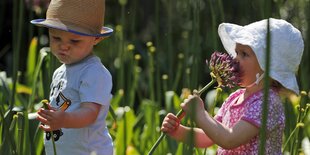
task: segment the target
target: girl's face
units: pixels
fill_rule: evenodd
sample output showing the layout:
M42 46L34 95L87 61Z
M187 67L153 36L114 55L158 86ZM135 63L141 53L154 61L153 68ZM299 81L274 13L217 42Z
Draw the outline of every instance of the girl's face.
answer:
M83 36L68 32L55 29L49 29L50 46L52 53L56 56L59 61L65 64L72 64L77 62L83 59L92 53L93 46L97 44L101 39L99 38L87 36Z
M241 79L240 86L243 87L249 86L251 84L256 81L256 75L258 72L260 76L263 72L263 71L260 67L258 61L254 52L250 46L239 44L237 42L236 46L236 50L235 48L236 54L237 54L235 59L239 62L241 74Z

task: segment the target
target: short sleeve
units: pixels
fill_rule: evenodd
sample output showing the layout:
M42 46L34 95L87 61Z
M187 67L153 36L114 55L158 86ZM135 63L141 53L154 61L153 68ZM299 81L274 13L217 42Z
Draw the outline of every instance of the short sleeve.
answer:
M281 101L278 95L271 91L269 95L268 109L267 126L267 130L271 131L272 130L276 127L283 123L284 121L283 106ZM248 103L249 105L247 108L246 112L244 114L241 119L246 121L254 125L259 128L260 128L262 123L261 121L262 117L262 113L263 101L262 102L263 95L261 95L259 100L258 98L254 100L250 103Z
M222 106L218 111L216 115L215 114L214 119L218 121L218 122L222 122L223 115L223 111L224 107Z
M243 93L244 90L242 89L240 89L234 92L230 95L229 96L224 102L221 107L218 111L216 115L214 116L214 120L215 119L220 122L222 122L223 116L224 116L224 112L228 110L227 109L237 97L239 97L240 94Z
M245 111L245 112L241 119L246 121L259 128L261 125L261 118L262 100L255 100L248 103L249 105Z
M83 74L80 80L80 85L79 90L80 98L81 102L92 102L103 105L109 105L109 103L112 97L111 93L112 87L112 79L111 75L108 70L103 67L99 66L90 66Z

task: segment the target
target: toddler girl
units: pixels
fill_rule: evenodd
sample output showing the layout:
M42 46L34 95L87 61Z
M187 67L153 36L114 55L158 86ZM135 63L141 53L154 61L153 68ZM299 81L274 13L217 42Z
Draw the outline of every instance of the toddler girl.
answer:
M193 118L198 127L194 129L194 141L196 147L207 147L217 143L219 147L216 154L258 154L259 144L259 129L261 125L263 98L263 79L265 69L267 22L266 19L244 26L227 23L221 23L218 29L218 32L225 49L231 55L239 62L241 73L240 89L232 93L225 101L213 119L204 109L204 103L198 96L192 95L181 104L182 109ZM287 90L299 95L298 85L295 76L297 70L302 56L304 45L300 31L284 20L270 18L270 54L271 58L270 67L270 78L271 84L269 92L268 105L267 132L266 137L265 154L281 154L282 136L284 130L285 120L284 109L279 94L279 90ZM173 114L169 113L165 118L162 124L161 130L178 141L187 142L189 138L191 128L181 125L179 119ZM189 107L190 104L195 106L194 113Z

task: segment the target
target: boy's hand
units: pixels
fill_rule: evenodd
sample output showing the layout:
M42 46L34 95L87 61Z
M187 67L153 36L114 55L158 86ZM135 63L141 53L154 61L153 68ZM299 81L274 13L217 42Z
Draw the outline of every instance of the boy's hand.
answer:
M42 124L38 127L46 131L51 131L59 129L62 127L62 124L65 113L62 111L55 108L51 106L50 105L47 100L42 100L43 106L44 108L39 109L37 113L38 114L37 118Z
M37 112L38 114L37 119L42 123L39 127L45 131L51 131L59 129L63 127L63 124L65 116L65 112L60 110L55 110L55 108L48 110L46 110L42 108Z
M43 104L44 109L48 109L47 110L52 108L48 102L49 101L45 99L40 102Z

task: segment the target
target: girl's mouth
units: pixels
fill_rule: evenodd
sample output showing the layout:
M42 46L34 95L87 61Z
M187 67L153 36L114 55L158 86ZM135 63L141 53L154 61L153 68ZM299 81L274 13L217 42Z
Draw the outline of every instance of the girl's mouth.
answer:
M237 81L236 81L240 87L241 84L243 75L244 74L242 68L241 70L240 63L238 61L234 61L233 64L234 67L232 68L234 68L233 71L233 72L237 73L235 74Z

